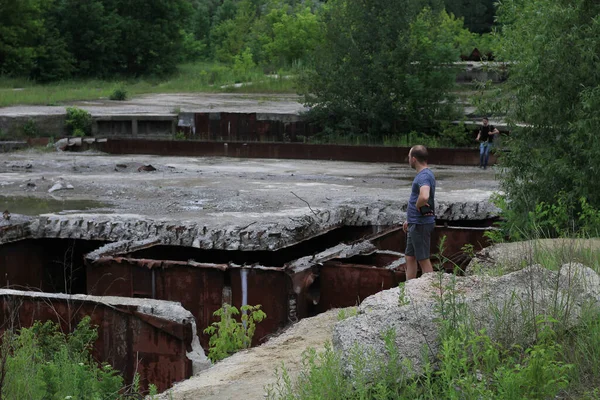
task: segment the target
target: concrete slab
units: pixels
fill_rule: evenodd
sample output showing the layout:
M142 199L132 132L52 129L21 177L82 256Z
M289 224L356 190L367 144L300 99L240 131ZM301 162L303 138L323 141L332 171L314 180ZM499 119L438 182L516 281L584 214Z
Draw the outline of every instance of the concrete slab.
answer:
M75 106L85 109L94 115L122 115L165 114L185 112L237 112L275 114L296 114L306 109L299 101L299 96L292 94L245 94L223 93L170 93L168 94L152 94L137 96L130 100L123 101L99 100L70 102L62 106L22 106L0 107L0 117L14 117L44 115L61 115L66 113L66 106Z
M168 243L204 248L241 249L271 249L290 244L341 225L393 225L403 221L411 183L415 173L405 164L379 164L348 162L299 160L171 157L140 155L110 156L98 153L50 153L32 150L6 154L0 162L0 210L10 202L16 208L8 211L14 214L28 214L28 209L19 209L20 199L27 198L42 202L56 200L65 201L65 210L41 215L31 226L33 237L73 237L111 241L163 236ZM438 180L437 199L437 214L448 220L483 220L497 216L497 209L489 203L489 196L498 189L494 168L483 171L475 167L432 166ZM86 210L69 208L69 201L92 200L104 205ZM47 192L58 183L74 189ZM157 170L145 173L142 166L152 165Z

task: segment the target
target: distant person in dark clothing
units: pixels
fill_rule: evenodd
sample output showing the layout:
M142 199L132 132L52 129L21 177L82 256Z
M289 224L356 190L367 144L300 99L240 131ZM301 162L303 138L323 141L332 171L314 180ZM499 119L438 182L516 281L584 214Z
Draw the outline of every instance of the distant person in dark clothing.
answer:
M428 153L426 148L420 144L411 148L408 158L410 167L416 170L417 174L413 181L411 193L408 204L407 219L403 225L403 230L407 234L405 255L406 259L406 280L417 278L417 261L423 273L433 272L430 256L430 240L435 222L435 194L436 182L434 174L428 167Z
M488 164L489 156L490 151L493 146L494 137L499 133L498 129L493 126L494 125L489 125L489 121L488 118L483 118L483 124L479 131L477 136L476 141L480 142L480 159L479 168L486 169Z

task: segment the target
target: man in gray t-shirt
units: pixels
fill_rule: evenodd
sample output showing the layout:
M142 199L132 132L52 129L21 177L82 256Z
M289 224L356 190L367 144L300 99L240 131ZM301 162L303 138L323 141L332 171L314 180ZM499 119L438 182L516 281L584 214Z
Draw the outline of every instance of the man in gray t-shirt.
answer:
M428 152L424 146L418 145L411 148L409 152L409 165L416 170L417 174L413 182L407 210L407 219L404 223L403 230L407 233L406 248L406 280L417 278L417 261L423 273L434 272L430 259L430 239L435 223L435 195L436 181L433 173L428 167Z

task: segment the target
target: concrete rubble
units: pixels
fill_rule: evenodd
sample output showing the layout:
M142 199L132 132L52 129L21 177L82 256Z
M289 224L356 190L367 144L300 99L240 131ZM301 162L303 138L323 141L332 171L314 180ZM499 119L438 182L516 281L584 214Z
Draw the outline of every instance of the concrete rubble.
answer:
M492 337L499 340L508 347L514 344L527 345L532 343L534 333L531 328L538 316L552 317L566 322L565 328L575 326L582 311L589 303L600 304L600 278L596 272L585 266L573 263L563 265L558 273L536 265L499 277L485 276L456 277L454 282L451 275L428 274L418 279L407 281L404 287L404 298L400 302L400 288L395 288L380 292L364 300L358 309L358 315L339 322L335 326L333 336L333 347L340 351L348 366L348 372L352 373L350 358L355 345L365 353L371 351L379 356L386 354L383 335L389 328L395 332L395 342L401 358L409 360L413 368L412 373L418 374L422 371L425 360L424 355L435 361L439 346L438 306L443 295L448 303L453 294L458 308L463 306L471 313L475 331L483 329ZM508 320L494 318L497 313L508 316ZM527 301L528 309L522 310L522 301Z

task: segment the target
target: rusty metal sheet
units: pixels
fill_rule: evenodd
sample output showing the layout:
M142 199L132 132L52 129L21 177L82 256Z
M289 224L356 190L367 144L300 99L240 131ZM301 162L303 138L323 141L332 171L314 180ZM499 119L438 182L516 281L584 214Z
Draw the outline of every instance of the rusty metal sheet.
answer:
M131 383L136 372L140 374L142 388L146 389L151 382L162 392L177 382L192 376L192 365L186 354L191 347L192 327L189 323L184 325L149 316L141 316L126 307L114 307L103 301L79 300L64 298L31 297L24 294L19 296L2 294L0 298L0 320L4 329L14 323L14 328L29 327L33 321L53 321L59 324L64 332L71 332L85 315L90 315L92 324L98 326L98 340L94 343L93 356L101 362L107 362L122 372L126 382ZM16 315L16 319L12 320L10 315Z
M88 285L88 294L130 297L140 297L174 301L180 302L184 308L190 311L196 320L197 332L203 347L208 348L208 336L203 334L203 330L216 320L212 314L222 306L222 299L226 276L222 268L199 268L184 262L178 262L155 260L142 260L146 262L135 262L140 260L120 259L106 259L101 262L87 263Z
M3 287L22 288L33 288L47 292L78 293L86 293L86 277L83 256L105 242L99 241L93 241L69 239L53 239L28 239L0 245L0 283Z
M389 289L398 285L398 283L405 280L405 275L403 271L382 268L351 265L347 265L342 262L332 260L325 263L321 269L319 278L321 294L319 303L317 307L317 312L323 312L332 308L356 306L367 297L383 290Z
M266 336L275 332L279 329L284 327L288 322L288 294L291 282L287 274L281 270L268 270L247 268L230 270L233 305L241 308L245 292L246 300L246 304L253 305L261 304L262 310L266 313L267 318L257 326L253 342L254 344L262 342ZM246 285L245 290L242 279L242 274L246 274Z
M115 138L96 145L99 150L112 154L149 154L179 156L215 156L257 158L275 158L348 161L384 163L405 163L409 147L323 145L295 143L236 142L236 141L221 142L120 139ZM477 149L451 149L433 148L428 150L430 155L430 164L455 165L477 165L479 161L479 153ZM211 135L211 140L226 140L226 136ZM490 155L490 166L496 162L495 155ZM259 128L259 136L264 137L265 133ZM210 122L215 122L221 125L221 120Z

